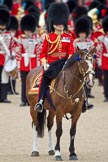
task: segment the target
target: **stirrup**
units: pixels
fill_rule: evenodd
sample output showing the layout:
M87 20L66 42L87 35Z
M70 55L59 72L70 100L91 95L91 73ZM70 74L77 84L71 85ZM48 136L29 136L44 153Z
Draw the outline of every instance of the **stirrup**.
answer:
M36 111L41 113L43 110L43 100L42 99L35 105L34 110L36 110Z

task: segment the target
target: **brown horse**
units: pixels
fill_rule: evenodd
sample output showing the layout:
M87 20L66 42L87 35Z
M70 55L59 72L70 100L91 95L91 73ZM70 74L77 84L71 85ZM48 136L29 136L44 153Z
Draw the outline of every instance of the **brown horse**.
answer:
M49 154L54 154L54 150L52 144L51 127L52 129L54 117L56 116L56 126L57 124L56 135L57 141L55 147L55 158L57 161L62 159L60 152L60 140L62 133L62 118L68 113L72 114L71 115L71 119L70 138L70 142L69 153L70 151L69 159L72 160L77 160L77 156L75 152L74 143L75 136L76 132L76 128L77 122L81 114L82 110L82 106L84 102L84 86L86 77L93 69L93 57L94 49L90 50L89 52L78 49L78 51L76 55L75 54L68 59L65 64L62 70L56 79L55 85L53 89L53 93L51 93L51 97L55 108L57 109L55 111L50 105L46 98L45 101L44 106L44 110L42 113L38 113L34 111L34 107L37 102L38 98L38 95L29 95L28 93L31 87L34 78L42 69L42 67L38 67L34 69L28 74L26 84L27 94L27 98L30 105L30 113L32 118L34 129L34 142L33 147L32 156L39 156L38 144L37 137L43 137L44 133L44 128L46 116L46 112L45 109L50 110L48 111L49 113L47 119L47 124L49 135Z

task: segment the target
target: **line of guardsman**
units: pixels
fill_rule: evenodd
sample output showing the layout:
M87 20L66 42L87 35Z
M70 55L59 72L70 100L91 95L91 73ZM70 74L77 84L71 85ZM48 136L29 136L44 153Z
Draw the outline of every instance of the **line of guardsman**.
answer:
M47 35L50 31L50 28L48 20L48 9L51 3L60 3L55 0L44 0L44 7L41 2L35 2L35 0L24 0L20 2L9 0L0 1L0 103L12 103L6 98L9 92L17 94L15 87L16 83L16 79L11 79L10 72L17 67L20 71L21 83L21 102L20 106L26 106L28 103L26 97L26 77L30 70L41 64L40 54L42 50L44 40ZM77 50L77 46L82 49L86 49L88 50L94 46L98 47L97 48L97 57L96 62L94 66L95 67L96 75L99 81L99 85L103 85L104 92L105 102L108 102L108 42L108 9L106 1L94 1L88 5L83 6L79 6L76 0L69 0L65 2L69 9L68 28L67 32L72 38L72 45L75 51ZM92 98L94 97L91 93L91 89L87 89L87 95ZM62 50L60 44L56 48L60 49L62 54L63 48ZM12 81L13 87L12 91L9 87L11 83ZM64 38L64 42L69 40ZM12 66L10 68L10 62L12 62Z

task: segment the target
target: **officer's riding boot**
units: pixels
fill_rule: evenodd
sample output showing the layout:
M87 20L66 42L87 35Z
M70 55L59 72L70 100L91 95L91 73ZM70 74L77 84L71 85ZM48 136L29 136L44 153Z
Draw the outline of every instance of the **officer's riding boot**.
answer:
M95 106L92 104L88 103L88 99L85 99L82 107L82 112L86 112L84 111L89 110L93 108Z

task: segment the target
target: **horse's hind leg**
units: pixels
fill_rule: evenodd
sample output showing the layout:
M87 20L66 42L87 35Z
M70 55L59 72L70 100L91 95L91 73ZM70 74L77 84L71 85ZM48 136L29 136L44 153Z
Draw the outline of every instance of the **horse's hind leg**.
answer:
M39 156L38 142L37 131L36 132L36 127L33 123L33 127L34 137L33 146L31 155L32 157Z
M52 128L55 114L54 112L50 112L49 110L49 114L47 118L47 122L48 134L48 143L49 151L49 155L54 155L55 154L54 149L53 141L52 134Z
M32 123L33 123L33 135L35 136L33 137L33 146L32 146L32 152L31 155L32 157L39 156L39 149L38 149L38 135L37 136L36 125L37 125L37 114L36 111L34 111L34 105L32 101L32 104L30 105L30 114L32 118ZM33 101L33 100L30 100ZM33 105L32 104L33 104Z

